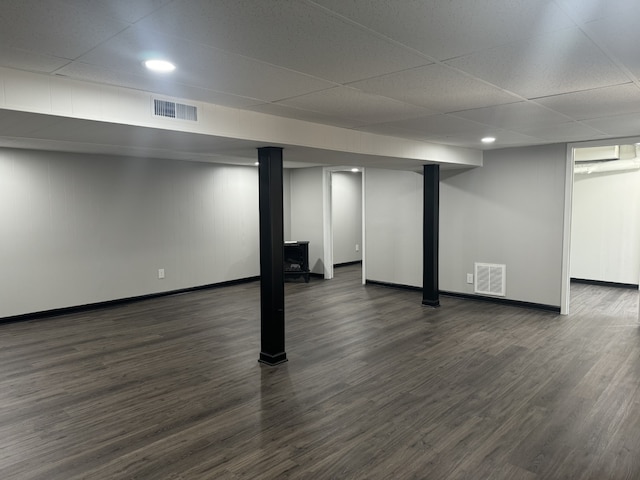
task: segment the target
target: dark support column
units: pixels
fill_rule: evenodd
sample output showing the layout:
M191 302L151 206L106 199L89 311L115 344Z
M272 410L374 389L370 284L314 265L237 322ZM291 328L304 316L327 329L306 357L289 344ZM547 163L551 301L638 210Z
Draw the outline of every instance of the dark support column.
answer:
M260 288L261 310L261 349L259 362L271 365L276 365L287 361L285 350L285 332L283 244L284 239L283 226L283 171L282 148L276 147L258 148L259 166L259 205L260 227L260 272L261 284Z
M422 304L433 307L439 307L438 258L439 216L439 165L424 165L424 181L423 200L424 204L423 215L423 297Z

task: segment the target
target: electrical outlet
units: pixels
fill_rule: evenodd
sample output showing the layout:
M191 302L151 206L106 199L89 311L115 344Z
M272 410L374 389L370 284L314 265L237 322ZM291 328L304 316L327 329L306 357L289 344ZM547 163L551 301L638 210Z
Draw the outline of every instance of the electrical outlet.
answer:
M162 269L158 269L158 278L160 279L164 279L165 277L165 269L161 268Z
M473 279L473 274L471 273L467 273L467 277L466 280L468 284L473 284L474 280Z
M356 244L355 247L355 251L358 252L360 251L360 247L359 244Z

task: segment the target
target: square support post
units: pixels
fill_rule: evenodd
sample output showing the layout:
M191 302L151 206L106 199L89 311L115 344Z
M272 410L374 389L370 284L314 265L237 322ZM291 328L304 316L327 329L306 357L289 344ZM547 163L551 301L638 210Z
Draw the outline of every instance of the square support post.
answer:
M438 242L439 238L439 165L424 165L423 212L423 297L422 304L433 307L440 307L439 299L438 264L439 246Z
M259 362L270 365L276 365L287 361L285 350L285 317L283 247L284 241L283 224L283 161L282 148L276 147L258 148L259 168L260 267L261 340L261 349Z

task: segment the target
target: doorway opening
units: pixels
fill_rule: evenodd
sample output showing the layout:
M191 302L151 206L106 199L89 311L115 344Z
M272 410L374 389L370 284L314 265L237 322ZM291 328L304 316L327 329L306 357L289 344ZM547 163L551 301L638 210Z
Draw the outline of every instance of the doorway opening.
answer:
M337 274L348 271L351 276L356 269L360 270L358 277L365 284L365 254L364 199L365 174L363 168L341 167L325 167L323 181L324 203L323 218L325 279L333 278Z
M567 155L567 176L565 206L565 246L563 258L562 313L567 315L572 307L580 307L570 302L580 302L581 295L571 293L571 288L581 284L587 284L609 288L631 288L635 290L636 304L640 279L640 145L637 138L607 143L597 142L587 142L569 145ZM637 311L631 313L640 321L640 305L632 307ZM613 299L616 295L604 296Z

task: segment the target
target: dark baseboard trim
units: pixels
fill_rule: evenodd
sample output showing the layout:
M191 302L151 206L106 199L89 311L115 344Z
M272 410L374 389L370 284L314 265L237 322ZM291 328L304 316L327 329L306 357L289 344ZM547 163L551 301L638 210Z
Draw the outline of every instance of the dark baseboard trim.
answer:
M560 306L555 306L521 301L491 297L487 297L476 295L453 292L444 291L440 290L438 294L445 296L454 297L471 300L476 300L491 303L518 307L523 308L528 308L560 313ZM391 288L414 291L418 292L422 292L422 288L420 287L371 280L367 279L366 284L381 286ZM428 306L436 307L440 304L422 303Z
M504 305L548 311L556 313L560 313L561 309L557 306L514 300L501 298L480 296L480 295L467 294L454 292L440 291L440 295L471 300L476 300L491 303Z
M402 284L391 283L385 282L366 279L365 282L368 285L375 285L390 288L422 292L423 288L419 287Z
M101 309L136 302L173 295L187 293L201 290L212 289L258 281L260 276L249 277L217 283L179 289L175 290L113 300L82 305L61 308L0 318L0 323L6 323L54 317L75 313Z
M629 289L639 289L639 284L633 284L613 282L586 279L570 278L571 282L578 283L594 285L608 287L622 288Z
M335 264L333 266L334 268L338 268L343 267L354 265L361 265L362 263L362 261L360 260L358 261L352 261Z

